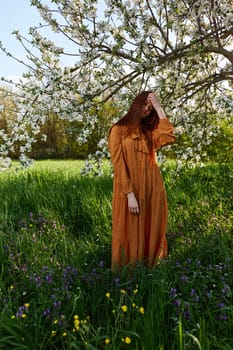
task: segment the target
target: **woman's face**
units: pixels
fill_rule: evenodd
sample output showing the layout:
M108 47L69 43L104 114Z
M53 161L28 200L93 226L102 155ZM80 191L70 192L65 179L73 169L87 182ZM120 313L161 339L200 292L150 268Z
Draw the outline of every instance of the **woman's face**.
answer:
M147 99L149 98L147 98L143 106L142 107L141 114L141 118L146 118L152 111L154 109L150 100Z

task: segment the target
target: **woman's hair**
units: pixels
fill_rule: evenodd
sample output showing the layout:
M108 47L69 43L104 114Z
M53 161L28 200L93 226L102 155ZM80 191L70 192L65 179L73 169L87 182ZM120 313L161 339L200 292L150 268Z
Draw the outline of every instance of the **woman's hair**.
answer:
M157 126L159 119L157 113L154 109L151 112L147 117L143 118L142 117L141 118L143 105L145 104L148 96L153 91L143 91L135 97L128 111L116 124L117 125L126 126L129 133L134 129L140 127L144 132L152 130Z

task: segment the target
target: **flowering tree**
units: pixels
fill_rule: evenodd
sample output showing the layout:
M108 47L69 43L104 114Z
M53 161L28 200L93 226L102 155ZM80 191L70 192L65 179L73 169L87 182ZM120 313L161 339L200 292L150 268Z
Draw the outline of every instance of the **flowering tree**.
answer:
M218 118L226 117L231 113L232 107L233 53L232 48L233 23L232 0L153 0L135 0L131 1L115 0L52 0L49 7L39 0L31 0L31 4L37 7L45 24L29 29L30 39L23 37L19 32L15 33L27 52L29 62L24 62L28 67L28 72L24 76L24 80L17 84L18 91L18 118L10 136L5 135L3 130L0 135L3 141L0 150L2 157L6 156L9 149L13 149L16 142L21 141L21 162L27 162L26 155L34 138L49 111L57 113L60 118L83 121L83 131L77 135L79 142L85 142L89 134L95 128L96 118L88 113L93 103L97 107L110 99L119 106L120 113L124 113L132 97L143 89L152 89L158 93L167 113L175 124L177 136L185 133L186 137L183 141L182 147L176 146L176 152L180 160L191 159L195 162L205 155L202 151L202 147L211 142L211 137L216 131ZM43 37L41 31L46 23L53 30L66 38L70 45L70 52ZM74 64L68 67L61 67L60 58L68 55L74 57ZM100 147L105 147L104 141L100 140ZM0 47L7 53L6 48Z

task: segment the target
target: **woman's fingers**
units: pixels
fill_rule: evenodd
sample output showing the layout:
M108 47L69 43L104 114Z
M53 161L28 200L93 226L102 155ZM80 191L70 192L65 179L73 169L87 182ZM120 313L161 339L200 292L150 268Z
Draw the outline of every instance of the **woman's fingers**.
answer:
M130 212L134 214L138 214L139 212L139 208L138 207L136 208L129 208Z
M128 195L128 205L129 211L133 214L138 214L139 212L139 207L138 202L134 194L130 195Z
M151 102L154 107L156 107L160 105L159 99L154 93L150 93L148 96L148 100Z

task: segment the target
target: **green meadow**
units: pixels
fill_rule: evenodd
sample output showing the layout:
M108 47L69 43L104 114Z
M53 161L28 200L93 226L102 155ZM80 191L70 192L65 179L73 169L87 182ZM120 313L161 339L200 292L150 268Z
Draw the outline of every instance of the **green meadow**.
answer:
M98 177L79 175L83 162L74 160L61 161L38 161L29 169L8 171L0 174L0 349L34 350L72 349L105 350L196 350L233 350L233 239L232 235L233 219L232 201L233 189L233 165L210 163L201 168L190 169L184 168L178 175L174 171L174 165L168 164L162 171L167 193L169 208L168 232L169 256L152 269L148 269L139 263L133 272L126 268L122 271L113 273L110 269L111 249L111 223L112 177L107 165L103 175Z

